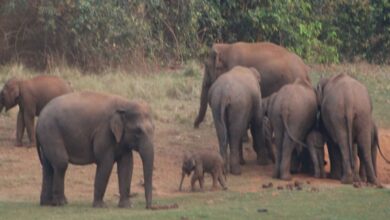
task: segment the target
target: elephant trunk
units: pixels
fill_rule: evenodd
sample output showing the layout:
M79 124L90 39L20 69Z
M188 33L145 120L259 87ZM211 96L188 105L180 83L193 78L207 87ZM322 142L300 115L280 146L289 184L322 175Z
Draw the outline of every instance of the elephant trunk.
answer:
M179 187L179 191L182 191L182 186L185 175L185 173L183 170L182 175Z
M147 143L142 144L139 151L143 165L144 180L145 196L146 204L146 208L149 209L152 207L152 188L153 190L152 181L153 174L154 160L154 147L152 142L148 141L145 142Z
M200 123L202 122L205 116L207 109L208 93L211 85L209 81L209 78L207 73L205 73L203 80L201 94L200 101L200 105L198 114L196 119L194 123L194 128L198 128Z

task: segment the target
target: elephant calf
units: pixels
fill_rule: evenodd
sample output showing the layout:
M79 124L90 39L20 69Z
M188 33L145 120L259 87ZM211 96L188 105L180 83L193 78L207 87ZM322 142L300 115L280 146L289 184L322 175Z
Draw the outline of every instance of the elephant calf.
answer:
M17 105L19 106L19 112L17 117L16 146L22 146L22 140L25 127L26 128L30 142L30 146L35 144L34 117L39 115L44 106L55 97L72 92L72 90L68 82L58 77L41 75L27 80L23 80L15 78L8 79L0 93L0 113L4 106L7 111Z
M308 133L308 134L306 138L306 144L311 157L312 162L314 171L314 176L317 178L325 178L326 176L324 168L324 163L325 165L324 158L324 150L325 140L323 135L320 130L314 129Z
M182 177L180 182L179 191L183 190L182 189L182 185L185 175L190 175L192 171L193 173L191 180L191 188L193 192L195 189L195 183L198 179L200 185L200 189L203 190L204 182L204 173L211 173L213 180L213 184L212 189L217 189L217 182L218 180L221 186L225 191L227 189L225 181L226 176L225 175L224 166L224 162L221 156L216 152L201 152L199 153L195 153L191 155L185 154L182 165Z

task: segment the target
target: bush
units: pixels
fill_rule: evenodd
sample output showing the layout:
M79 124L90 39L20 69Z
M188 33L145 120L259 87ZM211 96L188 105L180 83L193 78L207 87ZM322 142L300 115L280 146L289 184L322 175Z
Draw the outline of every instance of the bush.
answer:
M260 41L270 41L286 47L295 52L309 62L332 63L342 60L352 61L357 58L379 63L389 62L390 38L390 4L388 0L358 1L336 0L332 1L314 0L280 0L276 1L266 0L137 0L130 1L120 0L105 1L92 0L3 0L0 4L0 63L6 63L11 61L22 62L27 65L44 69L51 68L61 62L87 70L94 71L133 63L137 65L139 61L161 65L171 65L182 64L189 60L201 58L213 42Z

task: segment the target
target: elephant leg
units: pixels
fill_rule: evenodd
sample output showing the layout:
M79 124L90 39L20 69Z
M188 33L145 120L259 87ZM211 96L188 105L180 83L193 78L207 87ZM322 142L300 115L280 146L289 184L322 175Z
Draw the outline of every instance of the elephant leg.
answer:
M279 132L276 132L275 135L276 154L276 159L275 163L274 170L273 178L280 178L280 167L282 159L282 153L283 137L283 133Z
M49 162L46 158L43 158L42 171L43 171L42 180L42 185L40 199L40 205L44 206L45 205L51 205L53 200L53 182L54 172L53 168Z
M229 140L230 138L230 153L229 157L230 163L230 172L234 175L240 175L241 173L241 169L239 161L239 147L241 143L241 135L236 133L237 134L231 133Z
M30 147L35 145L35 133L34 114L29 112L25 111L23 117L24 117L24 121L26 126L27 133L29 137L30 143L29 141L29 145Z
M110 154L106 154L104 159L98 162L96 171L94 187L94 196L93 207L105 207L105 202L104 204L103 199L108 182L113 167L114 161L112 158L115 158Z
M227 148L229 144L228 142L229 138L228 132L227 128L226 128L220 123L218 118L219 116L219 114L214 111L212 111L214 120L214 124L215 126L219 144L219 150L222 157L224 161L225 167L226 172L230 172L230 171ZM226 133L224 132L225 130L226 129Z
M130 153L123 155L117 162L117 170L119 186L119 190L120 198L119 202L118 207L124 208L128 208L132 206L130 199L130 191L133 168L133 156L131 151Z
M272 145L266 145L264 130L263 125L263 120L262 116L257 115L252 121L251 124L251 132L253 139L253 148L255 151L257 155L257 161L259 165L267 165L272 164L273 160L272 156L270 157L272 154L272 148L271 150Z
M215 169L211 174L212 176L212 190L216 190L218 188L217 184L218 178L218 171L217 173Z
M349 184L353 182L353 174L351 164L351 160L353 163L353 158L350 158L350 150L346 139L347 135L345 132L341 132L339 133L339 137L338 139L340 144L339 145L340 150L341 154L342 162L342 169L343 173L341 178L341 182L344 184Z
M217 172L218 174L218 180L221 186L225 191L227 188L225 181L225 178L223 174L223 171L221 169Z
M195 184L198 179L198 176L194 173L191 178L191 190L194 191L195 191Z
M66 171L68 166L68 162L66 161L56 161L56 163L53 167L54 172L53 181L53 196L52 205L57 206L61 206L67 203L64 192L64 179Z
M376 177L377 175L377 154L378 148L375 144L371 144L371 153L373 166Z
M284 133L282 148L282 153L281 151L282 158L280 168L280 179L285 180L291 180L290 168L291 162L291 157L292 153L295 148L295 143L288 137L287 133Z
M244 165L246 164L243 154L243 141L244 143L243 138L240 142L239 147L239 155L240 165Z
M323 164L320 164L316 149L313 147L309 147L308 149L313 163L314 173L314 177L319 178L321 177L320 166L323 166Z
M328 148L328 152L330 163L331 168L329 177L332 179L340 179L342 175L341 156L341 154L338 146L332 141L328 141L327 144Z
M205 190L204 189L204 175L202 174L203 175L199 175L198 178L201 191Z
M366 172L367 177L367 181L374 184L378 184L378 182L376 177L372 159L371 140L371 139L370 135L360 135L358 138L358 147L359 149L362 153L360 159L361 163L364 163L364 165Z
M20 109L17 116L17 120L16 139L16 146L22 146L23 144L22 145L23 136L25 128L25 124L22 111Z
M354 145L353 150L353 158L352 158L354 166L353 173L353 181L355 182L359 182L361 181L360 174L360 168L358 169L359 166L363 165L363 164L360 159L358 160L359 155L361 154L360 150Z
M318 161L318 165L320 173L320 178L326 178L325 168L324 165L325 167L324 154L324 150L323 148L321 149L316 149L316 152Z

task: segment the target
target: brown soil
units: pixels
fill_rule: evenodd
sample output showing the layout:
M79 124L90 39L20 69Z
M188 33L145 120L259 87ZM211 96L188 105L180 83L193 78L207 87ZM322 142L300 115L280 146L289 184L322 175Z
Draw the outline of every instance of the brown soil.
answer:
M180 168L183 151L204 149L217 150L217 142L214 129L210 121L203 124L201 128L195 130L188 124L174 125L156 120L157 129L155 139L156 145L155 149L154 192L154 197L168 197L181 195L189 193L189 178L184 179L184 192L177 192L181 174ZM20 200L39 201L39 197L41 185L41 168L35 147L31 148L19 147L14 147L16 114L15 110L10 113L10 117L0 116L0 200ZM247 192L255 192L263 189L262 185L266 185L272 182L273 187L286 186L287 182L273 179L271 178L273 165L259 166L254 162L255 158L249 143L244 147L247 164L242 167L242 176L228 176L228 186L230 191ZM95 173L95 165L81 166L70 165L66 174L65 191L69 201L92 201L93 193L93 185ZM336 187L340 185L339 181L327 179L317 179L304 175L293 175L293 180L301 182L312 187ZM132 192L143 197L142 163L137 153L135 159L134 172L132 186ZM116 168L114 167L104 200L116 203L118 199L118 186L116 172ZM378 155L378 175L381 182L385 184L390 184L390 165L385 163L382 158ZM380 144L385 155L390 158L390 130L380 129ZM206 191L211 189L211 178L206 175Z

